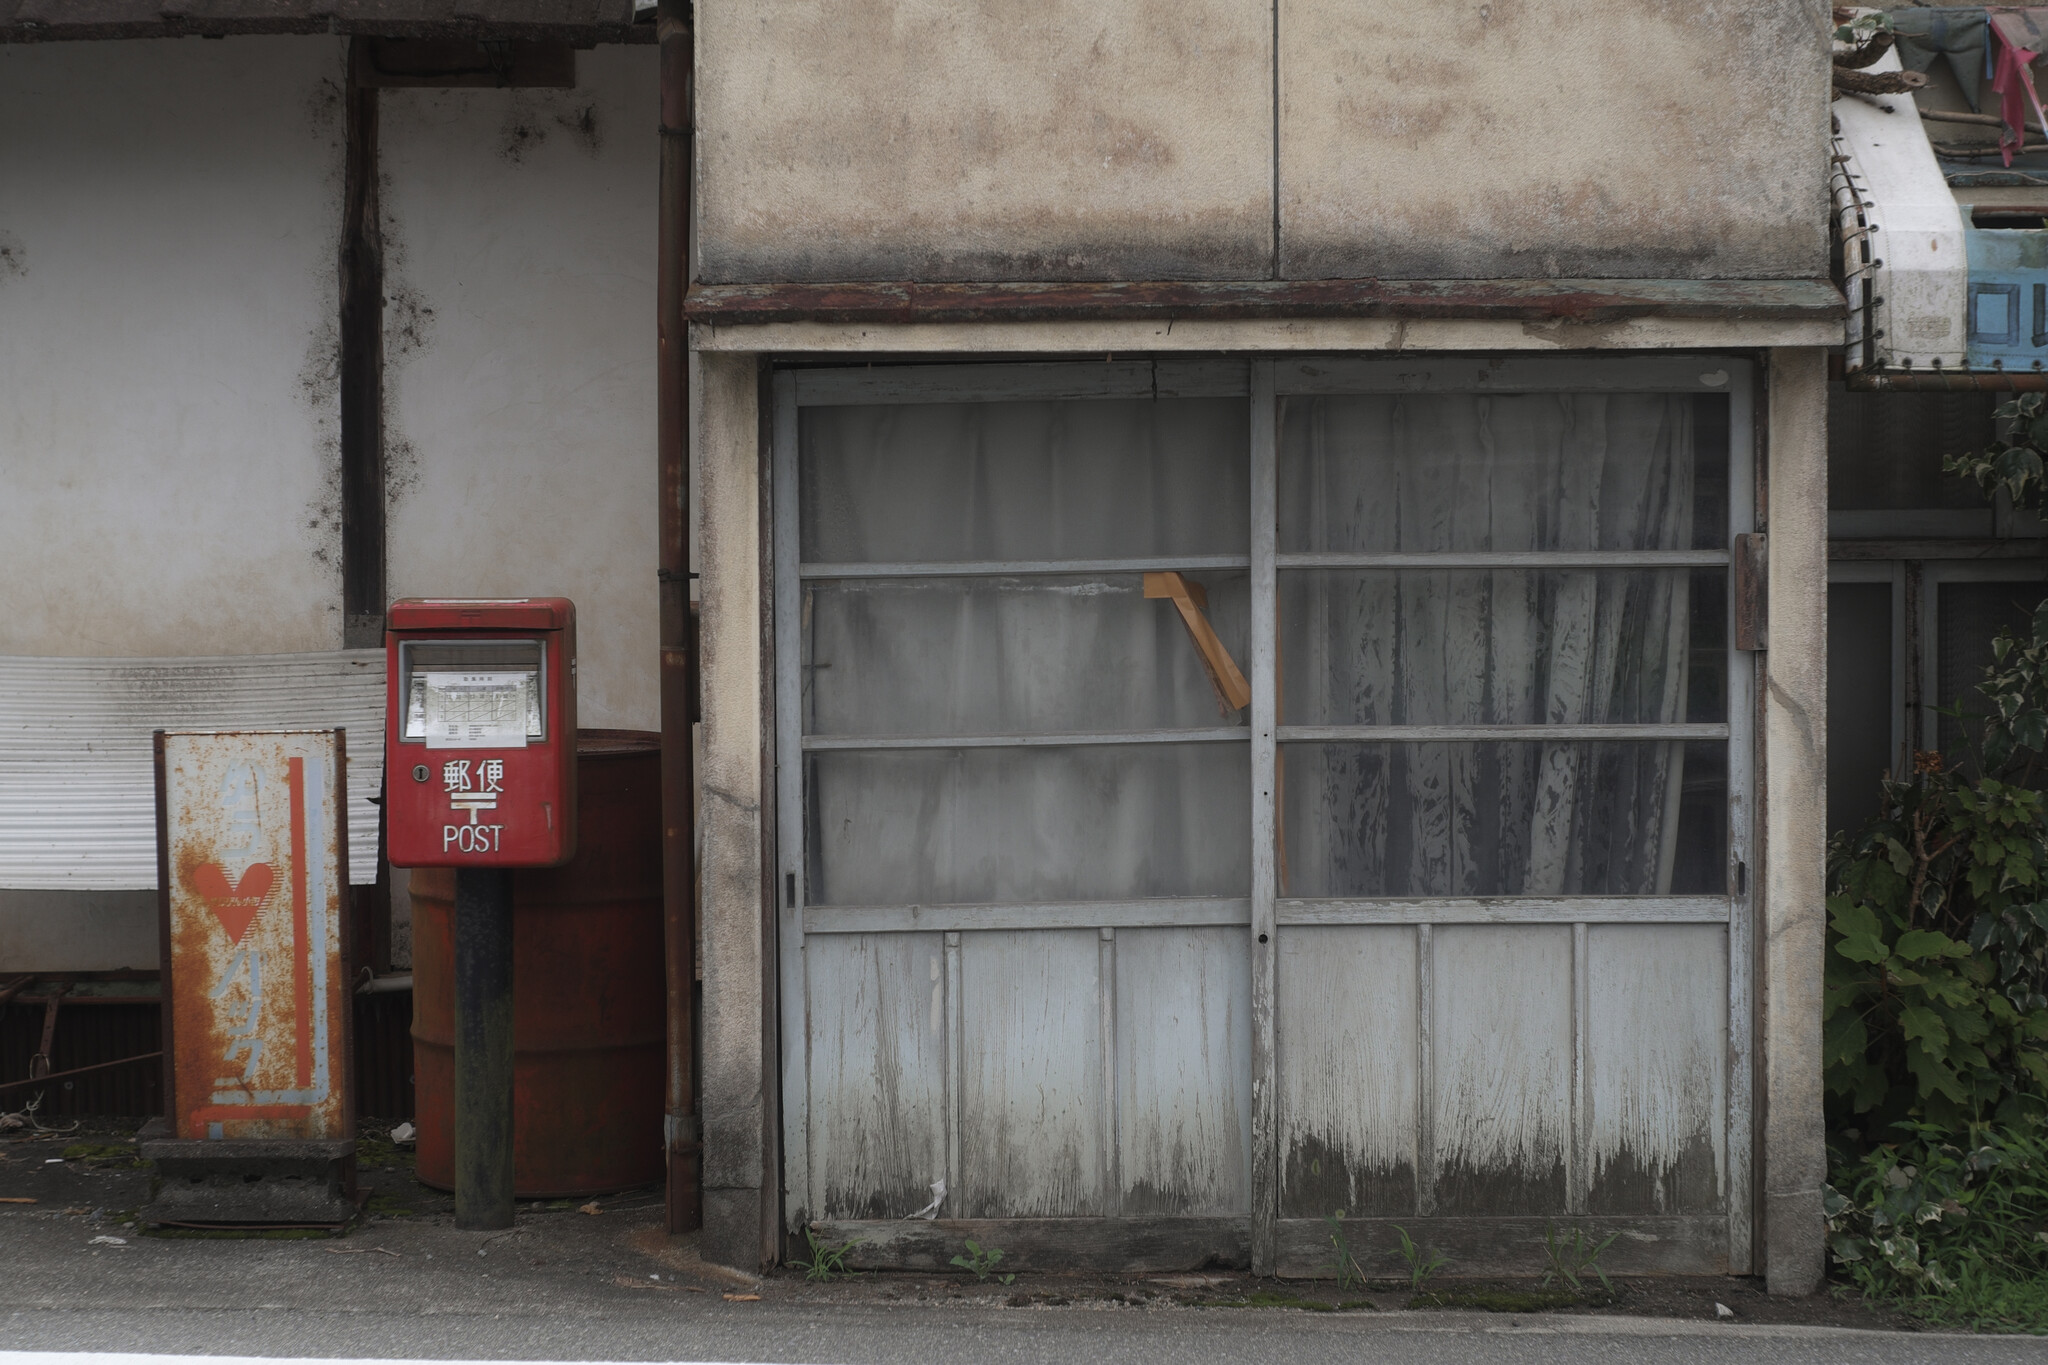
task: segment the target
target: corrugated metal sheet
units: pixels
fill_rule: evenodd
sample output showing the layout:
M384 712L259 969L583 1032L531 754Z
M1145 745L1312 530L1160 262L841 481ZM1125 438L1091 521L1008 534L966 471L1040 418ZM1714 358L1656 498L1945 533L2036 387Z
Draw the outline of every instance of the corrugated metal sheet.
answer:
M51 1047L51 1071L62 1071L142 1056L161 1047L160 1010L156 1000L67 998L61 1004ZM0 1109L18 1110L41 1094L38 1116L43 1121L80 1116L148 1117L162 1113L162 1061L154 1058L50 1081L46 1087L20 1087L0 1093ZM0 1011L0 1082L28 1078L30 1058L40 1044L47 992L41 983ZM153 993L155 982L144 983Z
M381 649L302 654L173 659L0 658L0 887L15 889L152 889L157 883L151 732L157 729L310 729L339 727L347 729L350 881L374 882L378 859L378 795L382 782L384 659Z

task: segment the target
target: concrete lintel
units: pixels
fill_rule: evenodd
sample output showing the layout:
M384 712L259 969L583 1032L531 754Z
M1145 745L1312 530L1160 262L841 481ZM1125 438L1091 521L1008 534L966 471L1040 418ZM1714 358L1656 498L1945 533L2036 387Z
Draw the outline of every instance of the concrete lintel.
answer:
M1605 322L1493 320L1312 319L1116 320L879 324L792 322L757 324L696 323L691 328L692 348L706 353L942 353L1133 354L1144 352L1445 352L1814 348L1840 344L1841 323L1826 319L1697 319L1647 317Z
M1767 618L1770 630L1762 703L1763 857L1759 961L1763 1271L1773 1294L1804 1295L1817 1289L1825 1265L1821 1188L1826 1178L1821 1031L1825 925L1826 619L1827 541L1826 372L1823 352L1780 350L1770 355L1767 397L1767 529L1770 540Z
M763 765L764 681L760 456L756 361L748 355L703 356L695 414L700 484L697 533L701 578L700 943L703 972L701 1079L705 1132L703 1257L750 1270L761 1264L764 1209L774 1190L767 1174L766 1098L775 1078L767 1070L764 1013L772 954L763 934L764 803L769 781Z

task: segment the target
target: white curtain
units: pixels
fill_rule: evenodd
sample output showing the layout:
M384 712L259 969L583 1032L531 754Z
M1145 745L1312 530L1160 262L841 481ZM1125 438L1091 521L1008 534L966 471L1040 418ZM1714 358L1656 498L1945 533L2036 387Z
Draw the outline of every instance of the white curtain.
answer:
M817 563L1245 555L1248 550L1248 412L1243 399L867 405L803 410L799 441L802 559ZM810 902L816 906L1248 894L1250 748L1239 743L816 752L805 761ZM1401 396L1286 400L1281 415L1281 548L1377 551L1687 548L1696 537L1695 464L1691 400L1658 396ZM1662 722L1688 719L1688 570L1284 572L1279 606L1283 720L1294 723ZM1012 734L1242 725L1243 713L1223 717L1172 603L1145 597L1137 575L814 580L802 592L804 733L834 736ZM1614 894L1670 890L1685 760L1680 743L1288 746L1283 785L1287 895ZM1242 570L1199 572L1222 643L1248 664L1248 578Z
M806 408L800 429L803 559L816 563L1245 555L1248 544L1247 405L1241 400L1089 401ZM1234 743L824 752L807 760L809 899L813 905L926 904L1248 894L1249 744ZM1218 727L1240 720L1222 716L1173 604L1144 598L1140 573L1118 575L828 580L806 584L803 611L806 734L822 735L999 734ZM1244 658L1249 578L1243 570L1191 574L1208 588L1211 620L1234 656Z
M1691 399L1658 395L1413 395L1288 399L1282 407L1282 549L1375 552L1684 549L1695 544L1695 456ZM1663 723L1687 720L1691 570L1329 570L1283 573L1280 606L1284 722L1301 724ZM1680 742L1513 742L1287 746L1285 762L1286 894L1432 896L1668 893L1672 889L1685 750Z

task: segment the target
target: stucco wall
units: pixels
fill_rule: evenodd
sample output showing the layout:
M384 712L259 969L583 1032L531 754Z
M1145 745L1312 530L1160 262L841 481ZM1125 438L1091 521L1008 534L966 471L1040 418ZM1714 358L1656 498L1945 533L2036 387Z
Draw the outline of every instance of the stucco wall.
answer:
M0 654L123 657L314 651L341 647L337 264L343 156L343 40L299 37L0 46L0 582L7 585Z
M1827 8L1814 0L1746 7L1608 0L1498 0L1424 5L1408 0L1056 1L1021 12L996 0L703 0L697 7L701 278L710 283L759 280L1208 278L1819 277L1826 271Z
M386 90L380 97L381 206L385 253L385 432L389 474L388 571L391 596L568 595L578 608L579 718L585 726L653 729L658 727L654 273L656 261L657 71L653 47L580 51L575 90Z
M1489 3L1418 4L1411 0L1280 0L1280 262L1287 277L1820 277L1826 268L1827 7L1809 0L1735 6L1626 0L1493 0Z
M1056 0L1022 7L993 0L768 0L764 3L710 0L696 5L701 277L708 281L886 278L967 279L1239 278L1267 275L1272 263L1272 27L1269 0Z

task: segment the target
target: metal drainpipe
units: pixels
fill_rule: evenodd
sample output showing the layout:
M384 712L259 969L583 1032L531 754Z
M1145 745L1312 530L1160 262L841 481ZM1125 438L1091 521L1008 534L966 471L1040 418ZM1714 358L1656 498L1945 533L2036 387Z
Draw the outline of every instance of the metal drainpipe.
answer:
M690 599L687 342L682 304L690 270L693 41L689 0L660 0L657 12L660 71L660 156L658 274L658 437L661 499L659 545L663 845L667 1028L667 1077L664 1130L666 1157L666 1227L672 1235L701 1226L700 1145L695 1096L695 838L693 729L697 676L696 639Z

